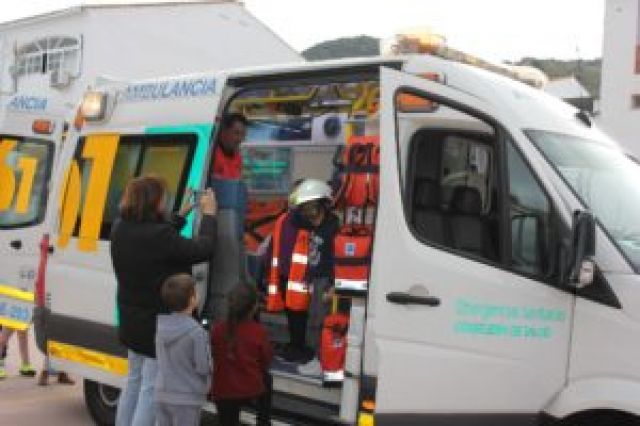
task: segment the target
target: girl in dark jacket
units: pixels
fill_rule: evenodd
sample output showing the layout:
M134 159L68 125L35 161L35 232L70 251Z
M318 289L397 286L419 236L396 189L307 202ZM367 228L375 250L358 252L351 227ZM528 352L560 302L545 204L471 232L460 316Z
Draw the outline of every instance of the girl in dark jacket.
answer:
M187 203L171 221L166 219L166 185L161 179L154 177L140 177L132 180L126 187L120 207L121 219L114 226L111 236L111 257L118 284L117 301L119 312L119 339L128 349L129 368L127 382L118 404L116 426L151 426L155 424L153 401L156 371L155 348L156 316L167 311L163 305L160 290L162 284L168 277L178 273L190 273L192 265L208 260L213 256L216 231L216 202L213 192L209 189L200 199L199 204L203 215L198 236L191 239L183 238L179 232L186 222L185 217L193 206Z

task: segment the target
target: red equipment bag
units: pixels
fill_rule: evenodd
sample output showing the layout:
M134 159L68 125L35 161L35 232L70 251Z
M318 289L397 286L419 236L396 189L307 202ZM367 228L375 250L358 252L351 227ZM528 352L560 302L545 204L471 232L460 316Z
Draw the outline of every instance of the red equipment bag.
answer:
M340 381L344 378L344 369L347 347L347 334L349 323L349 316L343 313L335 313L327 316L324 321L321 338L320 361L323 372L323 377L325 382Z
M375 136L354 136L350 138L344 150L342 165L341 187L336 198L338 207L363 207L377 205L379 186L380 145L379 136Z
M345 225L335 237L334 242L334 273L335 287L336 291L345 291L366 292L368 287L368 283L371 260L372 230L370 226L360 225Z

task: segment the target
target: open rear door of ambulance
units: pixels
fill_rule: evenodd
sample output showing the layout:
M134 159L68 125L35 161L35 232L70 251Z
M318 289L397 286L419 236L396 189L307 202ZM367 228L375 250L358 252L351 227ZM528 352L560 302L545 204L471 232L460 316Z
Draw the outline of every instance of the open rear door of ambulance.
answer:
M542 409L565 382L573 296L545 280L548 266L544 249L551 245L546 236L551 235L559 198L547 180L535 174L522 153L526 143L511 114L489 102L445 84L383 67L381 71L381 199L374 247L368 321L368 345L375 346L374 368L377 378L375 414L376 425L419 424L439 425L488 424L535 424ZM481 83L481 78L465 69L457 71L458 80L468 72Z
M0 135L0 326L18 330L27 330L31 324L34 301L35 282L40 255L40 244L44 231L45 213L48 205L49 181L54 166L55 140L61 136L59 131L54 134L43 137ZM47 121L50 126L53 134L53 125L51 121Z

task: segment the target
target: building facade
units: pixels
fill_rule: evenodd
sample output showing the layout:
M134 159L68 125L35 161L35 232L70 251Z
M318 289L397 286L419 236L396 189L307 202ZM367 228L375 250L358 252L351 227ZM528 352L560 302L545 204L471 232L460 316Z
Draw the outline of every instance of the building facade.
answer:
M640 159L640 0L607 0L604 27L603 56L601 92L601 115L599 119L600 126L610 135L620 142L628 152Z

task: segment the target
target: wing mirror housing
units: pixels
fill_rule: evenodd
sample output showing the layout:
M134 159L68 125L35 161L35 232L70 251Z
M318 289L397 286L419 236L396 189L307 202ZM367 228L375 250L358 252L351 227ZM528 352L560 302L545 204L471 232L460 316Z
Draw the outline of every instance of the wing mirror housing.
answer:
M573 256L569 284L578 289L586 287L594 282L596 267L595 261L596 235L596 222L594 216L589 211L576 211L574 215L572 234L572 246Z

